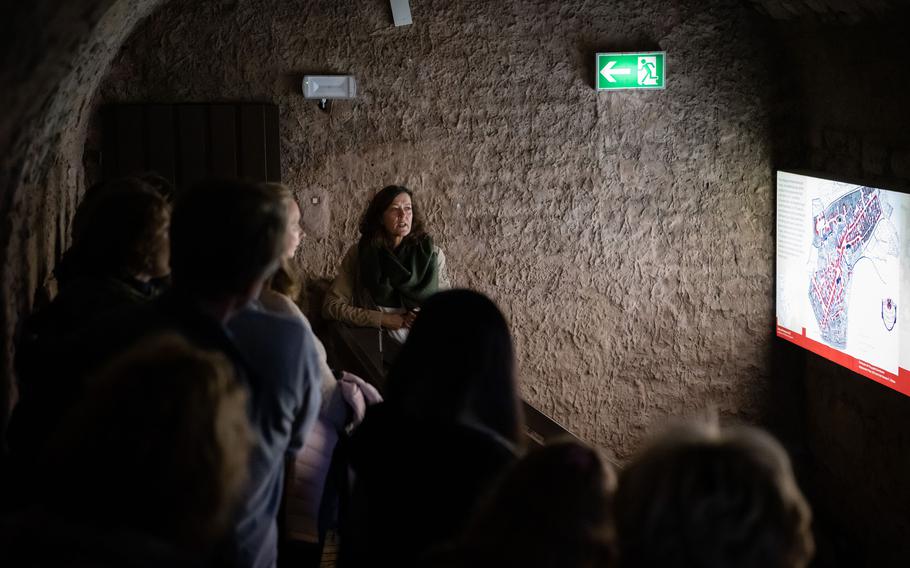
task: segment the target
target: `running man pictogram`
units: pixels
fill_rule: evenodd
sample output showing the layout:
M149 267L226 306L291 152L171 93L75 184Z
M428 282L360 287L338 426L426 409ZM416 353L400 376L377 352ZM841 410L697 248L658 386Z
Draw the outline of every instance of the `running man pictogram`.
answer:
M638 62L638 83L643 86L656 85L658 84L658 79L656 67L657 61L657 57L639 57Z

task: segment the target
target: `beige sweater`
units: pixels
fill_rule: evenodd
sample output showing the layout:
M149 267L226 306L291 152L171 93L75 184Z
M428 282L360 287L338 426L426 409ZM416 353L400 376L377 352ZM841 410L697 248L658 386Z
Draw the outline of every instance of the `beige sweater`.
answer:
M357 245L355 244L347 252L342 262L338 273L326 295L322 310L324 318L344 322L355 326L381 328L382 311L362 308L353 305L354 285L357 279L358 263ZM437 256L438 282L440 290L448 289L450 285L446 265L446 259L440 248L434 245L434 251Z

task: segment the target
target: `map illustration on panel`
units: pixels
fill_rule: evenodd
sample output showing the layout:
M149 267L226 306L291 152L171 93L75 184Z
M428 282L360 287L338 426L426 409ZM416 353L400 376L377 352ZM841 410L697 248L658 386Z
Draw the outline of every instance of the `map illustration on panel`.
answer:
M896 323L898 319L900 282L900 235L898 231L894 199L898 194L876 188L837 182L822 183L810 181L804 186L807 209L807 271L802 293L807 302L807 335L833 348L892 372L897 372L900 344Z
M861 187L840 197L825 207L820 199L813 199L813 237L812 246L817 249L817 269L812 277L809 287L809 298L823 341L841 350L847 349L847 328L849 313L852 278L856 264L863 259L869 246L877 243L875 231L879 221L890 216L891 207L883 208L883 196L877 188ZM898 242L889 243L896 257Z

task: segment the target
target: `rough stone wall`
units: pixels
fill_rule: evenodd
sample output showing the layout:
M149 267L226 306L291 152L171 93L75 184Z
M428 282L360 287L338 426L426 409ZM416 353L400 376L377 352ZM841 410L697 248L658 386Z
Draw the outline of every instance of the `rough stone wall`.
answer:
M843 565L876 567L905 566L910 554L910 451L910 399L818 357L806 355L804 373L805 406L803 413L812 487L817 515L829 523L829 551L836 551ZM779 27L780 41L789 56L781 62L796 68L798 81L791 87L802 113L797 128L804 141L805 154L783 165L807 167L836 176L910 187L910 115L906 110L906 93L910 91L910 81L900 60L910 49L910 39L904 30L908 10L892 14L886 22L868 22L862 25L832 25L790 24Z
M12 342L16 325L31 308L37 292L43 287L57 255L67 243L69 220L83 184L81 159L92 99L99 83L122 42L139 20L156 7L160 0L87 0L80 2L44 1L9 3L0 19L0 86L0 146L3 150L0 156L0 334L0 440L12 397Z
M411 186L450 262L455 284L485 291L498 302L513 325L525 396L586 439L627 457L648 427L668 416L714 406L723 415L753 421L760 415L772 338L773 198L766 118L764 47L750 10L737 1L466 1L430 0L411 3L415 25L394 29L387 2L288 1L248 0L237 2L174 0L139 26L110 70L97 102L267 100L280 105L283 179L300 195L308 235L299 261L311 278L331 278L346 248L355 241L358 218L372 193L390 182ZM594 52L650 49L668 50L669 88L662 92L594 92ZM301 96L299 80L304 73L349 73L356 76L361 90L356 101L336 103L329 115Z

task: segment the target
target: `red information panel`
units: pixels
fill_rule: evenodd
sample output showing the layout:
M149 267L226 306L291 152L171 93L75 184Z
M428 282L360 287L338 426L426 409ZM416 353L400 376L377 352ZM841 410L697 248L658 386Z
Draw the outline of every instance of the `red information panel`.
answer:
M777 171L776 273L776 332L778 336L910 397L910 279L910 194L850 181L830 179L818 174Z
M810 338L805 335L805 327L800 333L777 325L777 336L782 338L821 356L866 377L898 391L910 397L910 371L901 367L898 368L898 374L896 375Z

